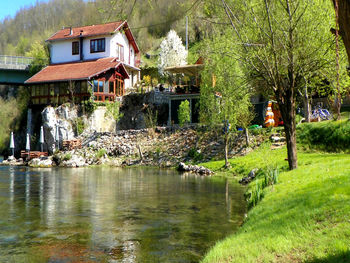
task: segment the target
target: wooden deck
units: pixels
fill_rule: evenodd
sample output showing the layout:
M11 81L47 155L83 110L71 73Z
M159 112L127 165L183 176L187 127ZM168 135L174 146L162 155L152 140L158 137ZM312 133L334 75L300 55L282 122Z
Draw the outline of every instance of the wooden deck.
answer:
M40 158L42 156L48 156L48 152L32 151L28 152L23 150L21 152L21 158L23 158L25 160L30 160L36 158Z

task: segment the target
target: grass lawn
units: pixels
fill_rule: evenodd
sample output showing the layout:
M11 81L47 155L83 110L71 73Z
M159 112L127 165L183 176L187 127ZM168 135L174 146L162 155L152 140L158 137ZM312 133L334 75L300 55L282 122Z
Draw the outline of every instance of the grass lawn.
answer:
M264 189L264 197L258 205L249 211L247 219L243 226L236 233L217 243L207 254L202 262L210 263L217 262L307 262L311 263L332 262L337 263L350 262L350 155L342 153L298 152L299 168L293 171L287 171L288 164L285 160L286 154L286 148L271 151L268 144L262 147L246 156L232 159L229 174L246 175L252 168L273 166L281 168L277 183L273 189L269 187ZM223 166L223 161L206 163L205 166L217 171Z

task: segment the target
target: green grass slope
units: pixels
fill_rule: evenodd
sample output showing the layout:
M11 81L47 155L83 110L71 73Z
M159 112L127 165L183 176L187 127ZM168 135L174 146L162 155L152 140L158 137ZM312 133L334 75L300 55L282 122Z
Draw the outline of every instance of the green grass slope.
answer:
M299 169L292 171L286 171L279 174L279 183L272 188L265 188L265 197L258 205L249 212L247 221L239 231L220 242L206 255L202 262L328 262L350 262L350 156L345 154L303 153L299 153ZM271 156L280 155L273 162L282 163L283 155L279 149ZM247 156L242 158L243 164L252 158ZM239 157L234 161L239 163ZM260 153L253 153L256 157ZM265 156L267 163L269 157Z
M261 168L264 172L277 168L280 172L278 176L278 184L263 189L263 199L253 208L249 211L248 216L243 226L234 234L219 242L210 250L202 261L203 263L224 262L240 262L244 263L253 262L295 262L322 263L329 262L340 263L350 262L350 157L349 153L350 121L338 121L307 124L303 124L298 127L298 170L288 171L288 164L285 160L287 154L285 148L270 151L270 143L265 143L258 149L243 157L234 158L230 160L232 168L227 172L222 170L225 161L208 162L203 165L226 176L245 175L253 168ZM253 181L247 188L247 193L254 191L255 187L262 178L258 178L258 182ZM310 149L314 152L306 152L305 149ZM316 150L324 150L324 152L315 152Z

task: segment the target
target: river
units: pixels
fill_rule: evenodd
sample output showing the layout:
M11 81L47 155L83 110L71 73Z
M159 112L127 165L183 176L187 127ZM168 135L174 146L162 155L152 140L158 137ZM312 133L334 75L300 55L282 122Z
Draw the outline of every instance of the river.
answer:
M31 169L24 167L0 167L0 262L53 262L57 263L76 262L198 262L215 242L236 231L243 219L245 211L243 195L244 189L236 183L232 183L223 178L217 177L212 178L178 174L176 171L145 168L122 169L105 167L66 169L61 168L43 169Z

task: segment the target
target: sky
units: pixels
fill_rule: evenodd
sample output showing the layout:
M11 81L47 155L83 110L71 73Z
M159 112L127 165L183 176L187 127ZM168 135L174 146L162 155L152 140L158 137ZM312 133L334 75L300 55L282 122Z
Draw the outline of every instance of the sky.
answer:
M36 0L3 0L1 1L0 16L0 20L2 20L7 16L11 16L13 17L19 9L23 7L27 7L33 5L38 1Z

